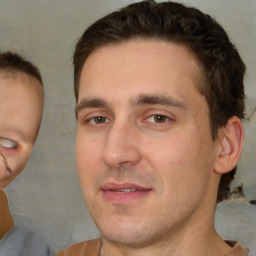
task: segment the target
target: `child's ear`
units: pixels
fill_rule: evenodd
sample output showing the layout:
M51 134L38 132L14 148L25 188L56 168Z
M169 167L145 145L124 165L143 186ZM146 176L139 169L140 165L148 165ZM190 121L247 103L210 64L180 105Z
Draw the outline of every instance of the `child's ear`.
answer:
M230 118L225 126L219 129L219 137L218 154L217 159L215 165L215 171L220 174L223 174L228 172L232 170L237 164L240 157L243 145L244 133L243 126L240 119L236 116L234 116Z

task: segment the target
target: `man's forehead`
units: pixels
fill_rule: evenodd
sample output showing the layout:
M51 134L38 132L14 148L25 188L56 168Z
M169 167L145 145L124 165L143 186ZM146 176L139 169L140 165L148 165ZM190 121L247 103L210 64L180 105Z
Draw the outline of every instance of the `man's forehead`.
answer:
M184 44L164 40L160 39L152 39L136 38L134 39L130 39L126 41L119 43L109 44L98 47L93 51L89 55L84 64L81 72L79 84L78 89L78 96L80 92L81 83L82 85L81 80L86 79L88 74L88 65L91 70L91 63L87 64L90 62L90 59L97 55L97 58L101 60L95 64L93 64L93 68L98 68L96 69L100 70L105 67L101 65L104 63L106 67L107 65L105 64L112 61L111 54L110 55L111 50L116 49L123 47L127 47L129 44L133 44L135 47L138 46L138 50L143 44L153 44L157 45L156 49L158 52L162 48L169 45L177 49L172 52L177 52L180 50L187 55L186 61L184 61L184 67L189 63L193 72L191 72L193 81L197 88L200 93L202 92L202 87L206 82L206 76L205 78L206 73L202 63L198 58L196 54L188 47ZM112 77L118 76L118 73L114 70L111 71ZM124 57L122 55L117 55L120 60ZM160 66L159 62L155 61L156 66ZM109 57L105 54L109 51ZM144 56L144 60L145 58L148 56ZM94 78L97 77L95 74ZM152 69L152 74L154 71ZM139 50L138 55L139 57ZM161 58L161 56L158 57Z

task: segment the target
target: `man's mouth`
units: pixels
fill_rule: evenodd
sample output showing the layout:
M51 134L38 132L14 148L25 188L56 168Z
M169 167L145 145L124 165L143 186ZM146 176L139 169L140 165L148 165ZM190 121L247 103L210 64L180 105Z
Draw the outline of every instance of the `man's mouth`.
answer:
M107 201L113 204L127 204L134 201L144 198L147 194L148 196L152 190L151 188L147 188L139 185L125 183L127 184L109 183L105 183L101 188L102 193L103 191L103 198Z
M127 193L131 192L138 191L137 189L133 188L129 188L127 189L123 189L114 191L113 189L113 192L122 193Z
M122 192L126 193L130 192L139 191L144 191L151 190L151 189L137 184L129 183L124 183L118 184L120 183L109 182L111 183L105 183L101 188L101 190L105 191Z

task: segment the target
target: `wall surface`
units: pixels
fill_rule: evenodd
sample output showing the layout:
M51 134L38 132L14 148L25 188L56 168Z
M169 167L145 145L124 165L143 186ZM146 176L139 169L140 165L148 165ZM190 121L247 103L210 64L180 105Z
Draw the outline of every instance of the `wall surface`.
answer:
M89 216L81 194L75 165L74 148L76 125L74 113L75 103L73 93L73 73L71 57L76 40L87 27L98 18L120 7L136 1L126 0L64 0L0 0L0 50L10 50L17 51L38 65L42 73L46 95L43 121L38 139L34 148L31 159L24 172L6 189L10 203L11 210L17 223L30 223L46 237L55 249L63 248L71 243L98 236L98 232ZM255 51L256 39L256 0L186 0L187 4L195 6L215 17L224 27L237 47L247 66L246 86L247 104L247 113L249 117L256 106L256 55ZM239 241L256 252L256 205L252 205L245 201L227 201L218 205L216 216L216 227L223 237ZM243 154L240 161L236 178L232 186L235 187L243 183L245 195L248 199L256 199L256 114L244 122L245 132L245 141Z

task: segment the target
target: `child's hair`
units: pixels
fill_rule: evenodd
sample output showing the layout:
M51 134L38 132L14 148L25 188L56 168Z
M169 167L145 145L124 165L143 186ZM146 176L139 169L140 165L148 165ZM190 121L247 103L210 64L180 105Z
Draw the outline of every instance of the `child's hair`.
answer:
M43 84L41 76L39 69L32 63L28 61L24 58L18 54L10 51L5 51L7 52L0 52L0 73L3 71L7 72L14 73L22 72L31 76L35 78L43 85Z

